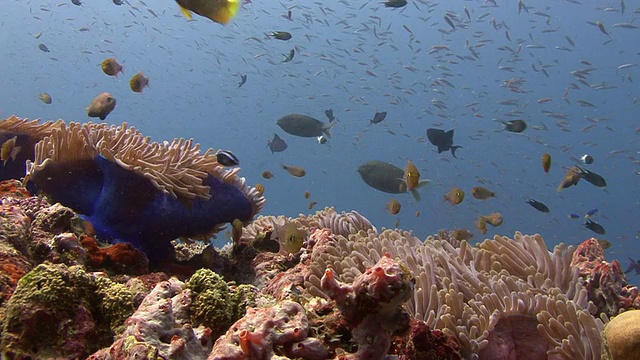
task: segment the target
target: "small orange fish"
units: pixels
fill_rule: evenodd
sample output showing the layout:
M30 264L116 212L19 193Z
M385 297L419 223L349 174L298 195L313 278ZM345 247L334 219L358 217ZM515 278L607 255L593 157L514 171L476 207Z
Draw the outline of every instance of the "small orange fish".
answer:
M481 216L486 222L487 223L493 226L498 226L502 225L503 221L504 220L502 215L501 214L496 212L486 216Z
M133 76L130 80L130 86L131 90L138 93L142 93L145 86L150 88L149 83L149 78L145 77L143 72L139 72L139 73Z
M457 240L467 240L471 239L474 235L467 229L456 229L451 232L451 237L455 238Z
M50 104L52 103L52 99L51 95L45 92L38 94L38 97L42 102L46 104Z
M495 193L486 188L478 186L479 187L476 187L472 188L472 196L477 199L481 200L485 200L492 197L495 197Z
M124 75L123 68L123 67L117 62L115 58L111 57L104 60L101 65L102 69L104 73L110 76L115 76L117 79L118 73L123 73Z
M420 172L412 161L409 159L405 170L403 179L407 186L407 190L411 191L417 188L420 178Z
M274 174L267 170L265 170L264 172L263 170L262 177L265 179L269 179L273 178Z
M257 191L259 195L263 195L263 194L265 190L265 189L264 185L263 185L259 183L254 186Z
M401 205L399 201L395 198L393 198L387 203L386 207L390 214L395 215L399 213L401 209Z
M317 203L316 201L313 201L309 203L309 209L311 210Z
M91 103L89 107L87 108L89 117L97 117L101 119L101 120L105 120L111 111L113 111L116 105L116 100L113 95L107 92L103 92L94 98Z
M7 161L10 159L15 162L16 157L21 150L21 146L16 146L17 136L14 137L5 141L2 145L0 153L1 159L3 161L3 165L6 165Z
M465 195L464 191L462 189L453 187L448 193L444 195L444 201L448 201L453 205L457 205L463 202Z
M301 167L295 166L282 165L282 168L286 170L292 175L296 177L303 177L306 175L306 171Z
M542 165L545 172L545 173L549 173L551 165L551 156L549 153L545 153L542 157Z
M480 216L474 223L474 224L482 234L486 234L487 230L487 222L483 216Z
M306 191L304 194L305 199L309 199L311 196L310 192Z

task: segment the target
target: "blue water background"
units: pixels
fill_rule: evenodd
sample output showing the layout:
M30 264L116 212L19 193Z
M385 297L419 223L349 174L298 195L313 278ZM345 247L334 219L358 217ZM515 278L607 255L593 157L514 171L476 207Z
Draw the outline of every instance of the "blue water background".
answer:
M593 219L603 225L613 246L607 250L608 259L620 259L625 269L629 258L640 258L640 136L640 66L619 70L620 64L640 63L640 30L612 26L624 22L640 26L640 4L627 0L624 14L620 12L621 1L600 1L597 6L561 1L524 1L527 11L518 12L518 2L497 0L499 7L482 1L409 2L403 9L384 8L378 1L348 1L298 2L252 1L227 27L198 16L187 22L174 1L132 0L118 7L109 0L87 0L79 7L68 1L4 1L0 11L0 107L1 115L86 122L89 101L104 90L116 96L117 106L105 121L113 125L126 121L157 141L193 137L205 147L229 149L241 159L242 174L250 184L264 183L267 204L262 214L295 216L309 212L309 201L318 201L315 210L334 205L338 211L357 210L379 228L399 225L423 238L442 229L469 228L475 233L474 242L498 234L513 236L514 231L542 234L549 246L562 242L576 245L594 234L566 215L600 209ZM368 187L355 171L359 165L373 159L389 161L403 168L409 158L432 183L421 189L422 201L418 203L408 194L390 195ZM281 131L275 120L289 113L303 113L327 122L323 110L331 108L340 120L328 144L320 145L312 138L297 138ZM606 177L609 186L602 190L584 181L559 193L555 190L574 160L587 152L596 159L588 168ZM426 128L455 129L455 143L463 146L455 160L449 152L440 154L426 140ZM502 212L505 224L482 235L472 225L478 215ZM125 66L118 79L104 75L99 64L111 55ZM139 94L129 90L129 78L141 70L150 78L150 88ZM522 134L503 132L499 120L510 120L525 119L530 127ZM467 191L465 202L454 207L442 200L453 185ZM497 198L482 202L471 197L471 188L482 184L497 193ZM265 144L277 132L290 146L285 152L272 154ZM611 88L603 91L580 84L570 72L593 67L586 82ZM303 166L307 177L296 179L280 168L282 164ZM523 201L529 196L550 206L550 214L539 213ZM294 39L285 42L267 38L265 33L275 30L290 31ZM395 195L403 205L399 215L391 216L384 206ZM540 157L547 151L554 159L549 175L543 172ZM388 111L387 119L378 125L367 126L376 111ZM457 29L453 32L443 18L448 11L457 14ZM543 110L569 115L565 125L544 114ZM505 84L511 79L524 81L517 87L526 93L511 92ZM53 104L45 105L36 96L44 90L53 96ZM282 54L295 47L296 55L292 62L284 63ZM427 55L433 45L447 45L450 49ZM587 22L602 21L610 37ZM249 76L246 84L238 89L240 73ZM269 181L260 176L267 169L276 175ZM500 101L517 99L517 106L501 105ZM580 87L569 91L565 102L563 95L573 82ZM435 108L433 100L444 102L447 109ZM47 54L37 48L41 42L51 50ZM596 107L580 106L577 100L586 100ZM506 116L512 110L523 111L519 117ZM540 105L536 100L548 97L554 100ZM454 87L439 84L439 78L448 80ZM470 45L480 56L471 60ZM286 19L287 8L292 10L292 21Z

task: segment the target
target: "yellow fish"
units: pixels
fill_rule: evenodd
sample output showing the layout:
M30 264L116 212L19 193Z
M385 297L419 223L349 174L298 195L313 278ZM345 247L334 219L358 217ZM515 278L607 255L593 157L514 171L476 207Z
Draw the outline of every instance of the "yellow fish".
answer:
M448 201L453 205L457 205L463 202L465 195L464 191L462 189L453 187L448 193L444 195L444 201Z
M43 92L38 95L38 97L43 103L47 104L51 104L52 102L52 98L49 93Z
M303 177L306 175L306 171L301 167L297 166L294 166L282 165L282 168L286 170L292 175L296 177Z
M296 224L292 222L288 222L281 226L278 230L278 238L280 245L281 252L288 253L297 253L302 248L306 235L304 231L298 228Z
M137 93L141 93L143 91L144 87L150 87L149 84L149 78L145 77L143 72L139 72L139 73L133 76L130 80L130 86L131 90Z
M238 12L241 6L240 0L176 0L181 9L182 12L187 19L191 21L192 17L191 12L194 12L199 15L210 19L215 22L222 24L227 24Z
M7 140L2 144L1 151L1 160L3 161L3 165L5 165L10 158L13 162L20 151L22 147L16 146L17 136L15 136L12 138Z
M431 181L427 179L423 180L419 180L421 175L419 171L413 162L409 159L405 170L401 185L401 192L406 185L406 190L410 191L416 200L416 201L420 201L421 198L419 193L416 190Z
M399 213L401 209L401 203L395 198L393 198L387 203L386 207L390 214L395 215Z

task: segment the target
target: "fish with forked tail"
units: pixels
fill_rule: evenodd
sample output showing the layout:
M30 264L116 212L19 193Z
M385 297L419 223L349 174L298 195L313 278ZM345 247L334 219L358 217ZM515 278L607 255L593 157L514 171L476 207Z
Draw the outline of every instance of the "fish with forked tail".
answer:
M427 130L427 136L430 142L437 147L439 153L450 150L454 158L457 158L455 154L456 150L463 147L458 145L453 145L454 128L446 132L440 129L431 128Z

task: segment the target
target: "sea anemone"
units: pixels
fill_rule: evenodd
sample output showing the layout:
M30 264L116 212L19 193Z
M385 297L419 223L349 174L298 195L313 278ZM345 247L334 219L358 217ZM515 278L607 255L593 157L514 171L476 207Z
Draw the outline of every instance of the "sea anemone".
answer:
M15 147L17 150L14 158L7 159L7 162L0 162L0 180L17 179L24 177L25 173L25 164L26 160L34 158L34 148L35 144L51 133L55 129L59 128L63 122L59 120L55 122L49 121L42 123L38 120L31 121L14 116L12 116L0 121L0 144L3 144L14 137L16 137Z
M438 329L460 340L462 357L470 358L512 355L522 359L524 355L540 358L600 359L602 339L601 333L607 318L594 318L595 307L588 299L588 294L576 269L570 266L573 248L560 244L549 252L541 236L516 234L514 239L497 236L474 247L464 240L455 248L449 240L430 237L423 243L410 232L398 230L385 230L381 233L370 230L345 237L334 235L331 246L311 260L311 274L304 280L307 291L314 295L329 298L321 289L320 279L327 268L331 268L341 282L350 282L386 254L406 264L416 279L414 298L408 302L408 310L414 318L424 321L431 329Z
M90 221L99 236L131 243L140 248L153 260L163 260L171 249L170 241L177 237L207 237L220 230L221 226L237 219L247 223L263 208L265 200L254 188L247 186L244 178L238 176L239 168L227 169L218 163L212 149L202 154L199 144L194 145L192 140L176 139L172 142L156 143L125 123L119 127L90 123L64 123L35 145L34 161L28 161L25 182L32 181L46 194L56 201L70 207Z

